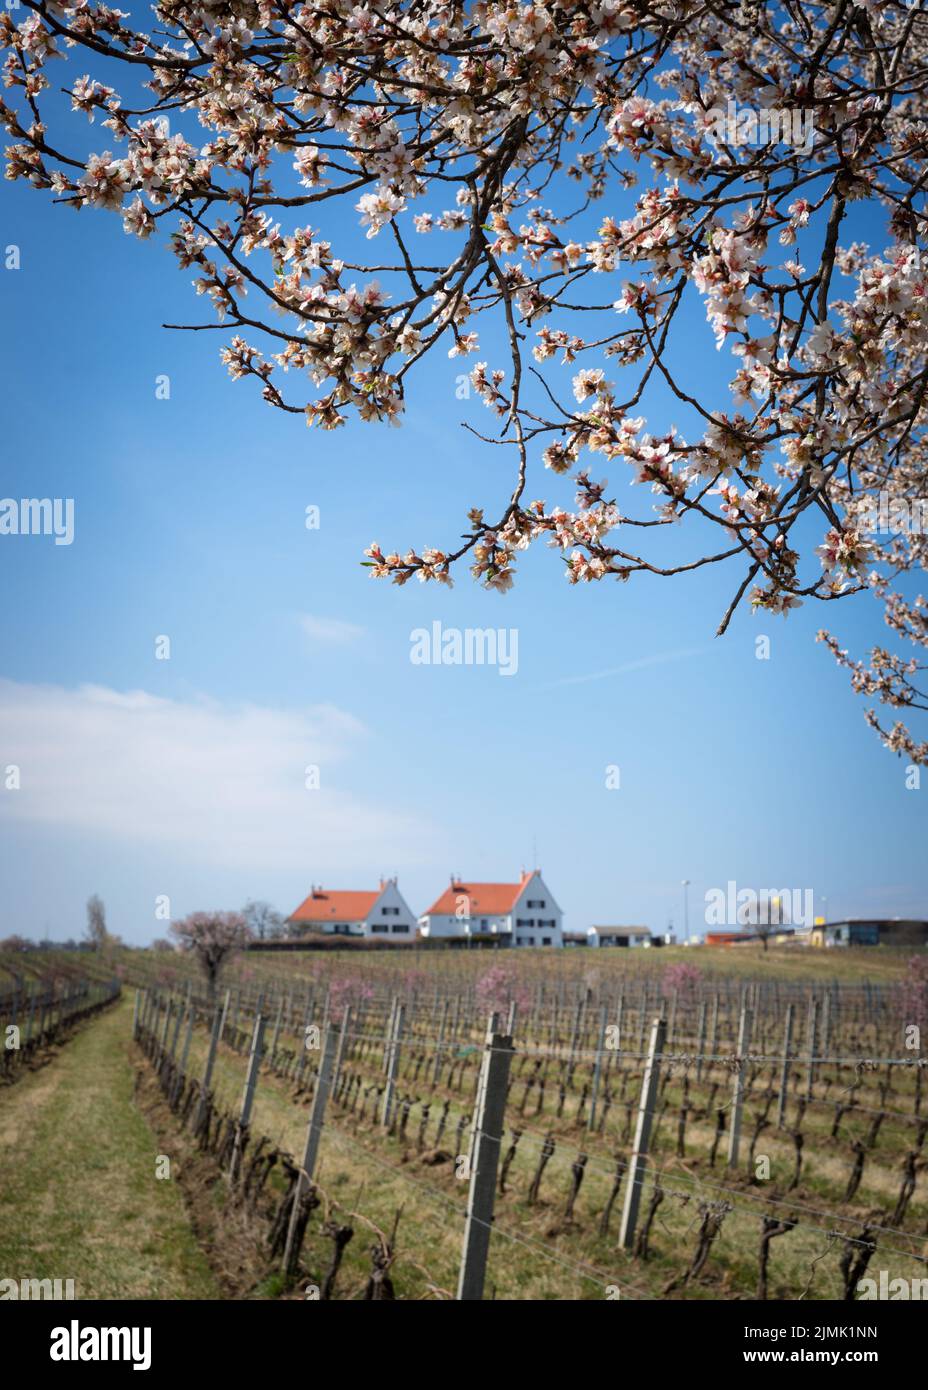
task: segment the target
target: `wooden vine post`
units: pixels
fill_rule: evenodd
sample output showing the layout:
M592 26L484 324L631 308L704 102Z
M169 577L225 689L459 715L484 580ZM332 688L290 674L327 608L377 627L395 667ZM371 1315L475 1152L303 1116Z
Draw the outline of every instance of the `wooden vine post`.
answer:
M217 1049L221 1016L218 1008L214 1014L213 1026L211 1034L209 1048L200 1088L200 1093L194 1127L194 1131L198 1132L206 1109L207 1099L209 1093Z
M311 1105L302 1164L295 1183L286 1244L283 1259L283 1268L289 1274L294 1270L298 1253L294 1248L304 1190L311 1184L315 1168L327 1101L331 1087L340 1032L328 1023L324 1029L321 1058ZM344 1024L342 1032L346 1031Z
M405 1015L405 1005L397 1000L391 1019L391 1031L387 1039L386 1054L386 1083L384 1087L381 1120L384 1129L389 1128L391 1122L399 1062L401 1040Z
M243 1151L246 1131L249 1124L263 1051L264 1017L258 1012L255 1022L247 1072L239 1118L236 1126L234 1147L228 1175L230 1185L234 1185Z
M788 1003L786 1009L784 1032L782 1064L778 1105L777 1127L782 1129L785 1121L788 1096L788 1089L790 1069L790 1059L793 1036L793 1003Z
M619 1243L622 1248L629 1249L633 1247L638 1217L659 1080L661 1055L664 1048L666 1036L666 1024L662 1017L653 1021L642 1086L633 1151L630 1160Z
M747 1062L747 1057L750 1046L753 1016L750 1008L744 1006L741 1010L738 1041L738 1055L733 1076L733 1092L728 1154L728 1168L736 1168L739 1160L740 1143Z
M494 1014L488 1028L474 1115L470 1156L469 1189L457 1293L457 1301L482 1300L492 1226L497 1176L513 1047L511 1037L497 1032L498 1020Z
M597 1041L591 1086L588 1128L591 1132L595 1130L597 1117L597 1106L602 1072L603 1054L605 1046L607 1023L607 1008L603 1005L600 1010L597 1034Z

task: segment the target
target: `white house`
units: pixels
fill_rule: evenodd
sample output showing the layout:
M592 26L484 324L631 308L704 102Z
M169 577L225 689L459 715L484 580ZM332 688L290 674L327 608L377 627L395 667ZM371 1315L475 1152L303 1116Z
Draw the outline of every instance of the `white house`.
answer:
M314 885L309 895L286 920L292 936L314 931L330 934L390 941L397 943L413 943L416 939L416 920L398 889L396 878L381 879L378 891L327 890Z
M588 945L599 947L649 947L652 941L650 929L643 926L592 926L587 931Z
M563 946L562 913L542 878L540 871L523 872L518 883L492 883L464 881L452 876L450 885L418 920L422 937L459 938L499 935L513 946L544 946L559 947Z

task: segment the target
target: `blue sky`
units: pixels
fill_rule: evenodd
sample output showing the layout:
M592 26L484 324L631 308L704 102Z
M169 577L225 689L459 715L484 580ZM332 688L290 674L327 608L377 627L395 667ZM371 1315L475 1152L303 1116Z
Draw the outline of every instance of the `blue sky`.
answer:
M392 872L417 913L442 891L450 872L472 879L512 879L537 859L573 930L595 922L644 923L659 931L682 920L681 878L690 878L690 922L699 924L705 890L719 886L811 888L828 915L927 915L924 791L907 790L904 764L881 749L843 675L813 635L826 622L853 651L886 637L879 613L866 599L802 609L787 621L740 612L723 640L712 636L741 575L715 566L691 577L571 588L555 553L539 548L521 559L516 589L505 597L480 590L461 569L454 589L375 583L359 562L366 544L452 546L472 504L499 510L511 485L509 460L459 427L493 424L479 400L457 400L454 379L473 362L434 356L413 384L402 429L356 424L326 435L264 405L249 383L231 383L217 357L222 334L166 332L162 321L205 321L209 314L162 243L130 240L113 214L55 208L48 197L7 182L0 194L2 243L21 247L21 270L1 272L4 444L1 495L75 498L75 543L57 548L48 537L0 537L5 616L0 673L0 765L21 765L22 789L0 791L3 886L0 933L79 935L89 893L103 896L112 928L136 943L164 934L154 900L167 894L173 915L265 897L286 913L316 884L361 888ZM507 680L491 667L422 667L410 663L410 632L439 619L445 626L517 628L519 672ZM678 359L693 390L729 375L701 313L689 313ZM673 404L656 397L652 425L686 424ZM539 467L528 493L553 498L556 482ZM592 463L630 501L620 466ZM757 635L771 637L771 660L755 659ZM667 554L696 553L676 530ZM157 636L170 636L171 660L155 659ZM158 375L170 376L170 400L155 399ZM606 790L607 766L620 767L621 789ZM490 338L478 357L506 366ZM320 789L304 786L307 765L320 767ZM320 507L320 529L305 529L308 505Z

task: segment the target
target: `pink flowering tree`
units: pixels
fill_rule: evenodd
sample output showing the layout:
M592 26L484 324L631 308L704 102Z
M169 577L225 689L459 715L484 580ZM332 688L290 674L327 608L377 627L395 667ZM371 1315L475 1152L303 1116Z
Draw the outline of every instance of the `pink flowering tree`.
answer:
M331 981L329 988L329 1007L333 1021L342 1022L347 1008L357 1009L363 1004L372 1000L374 996L373 988L359 976L339 976Z
M662 984L665 991L669 993L676 990L681 997L690 1000L697 998L703 979L703 972L697 967L687 962L679 962L666 967L662 976Z
M571 584L729 567L732 582L719 633L743 602L773 614L866 591L882 602L894 645L857 660L821 631L856 689L890 711L869 716L889 746L921 763L928 751L902 718L927 707L922 681L928 614L907 573L925 565L928 282L924 267L928 16L914 0L561 0L525 5L493 0L328 0L322 7L279 0L160 0L149 29L97 0L24 0L25 19L5 12L7 172L75 208L110 208L134 236L164 235L214 316L176 327L226 329L222 357L233 378L254 384L266 402L326 431L357 417L397 423L423 358L432 353L478 359L468 375L492 422L479 436L511 460L511 485L491 513L476 501L454 543L367 551L373 576L448 582L460 561L488 588L509 589L519 554L536 542L552 545ZM717 381L696 391L690 368L705 339L719 349ZM682 552L669 556L664 533L683 522ZM602 462L618 472L618 486L591 471Z
M501 965L494 965L480 976L476 983L475 994L479 1011L485 1015L495 1011L503 1015L507 1014L510 1004L515 1003L518 1009L525 1009L531 1000L530 991L514 970ZM504 1027L506 1020L504 1016L501 1022Z
M210 1004L215 1006L219 977L224 967L234 954L245 947L251 936L242 914L237 912L217 911L213 912L199 911L171 924L171 932L183 950L193 952L206 980Z
M32 942L18 934L13 934L0 941L0 950L12 952L21 952L29 950L33 944Z
M907 963L905 980L897 987L897 1007L904 1027L915 1025L923 1031L928 1029L928 955L911 956Z

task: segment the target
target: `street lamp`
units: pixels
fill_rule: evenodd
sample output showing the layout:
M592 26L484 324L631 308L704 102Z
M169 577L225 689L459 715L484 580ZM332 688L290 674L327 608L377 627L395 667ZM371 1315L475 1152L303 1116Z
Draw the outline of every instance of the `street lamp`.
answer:
M689 939L688 920L688 888L690 884L690 880L684 879L681 881L684 895L684 940L687 944Z

